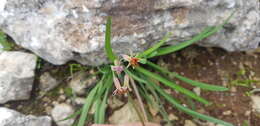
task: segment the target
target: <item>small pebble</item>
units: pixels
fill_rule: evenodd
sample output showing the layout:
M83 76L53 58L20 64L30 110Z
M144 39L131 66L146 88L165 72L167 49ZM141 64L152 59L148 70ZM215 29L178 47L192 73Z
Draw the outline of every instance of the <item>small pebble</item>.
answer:
M171 113L169 116L169 119L172 120L179 120L179 118L175 115Z
M229 110L222 113L222 114L226 116L231 115L233 113L231 112L233 111Z
M199 87L195 87L194 89L193 87L193 92L195 92L199 97L201 93L201 89Z
M189 120L185 120L185 122L184 126L197 126L193 121Z
M251 112L251 110L250 112L249 110L245 112L245 116L250 116Z

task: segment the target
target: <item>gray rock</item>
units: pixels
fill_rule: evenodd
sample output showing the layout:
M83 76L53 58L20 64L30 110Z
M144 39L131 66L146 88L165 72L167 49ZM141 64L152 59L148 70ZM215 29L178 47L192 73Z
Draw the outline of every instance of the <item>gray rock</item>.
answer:
M126 104L121 108L120 109L115 111L111 116L110 118L109 116L109 122L112 124L123 124L128 123L139 122L140 120L134 108L131 103L128 103Z
M57 104L52 111L51 114L54 120L58 126L71 126L73 124L74 120L73 118L71 119L70 119L63 121L59 121L66 118L67 117L68 117L74 113L74 110L72 106L67 104Z
M98 65L107 61L103 50L104 44L104 37L106 17L111 14L113 21L113 37L112 41L114 50L119 54L128 53L130 49L134 52L141 51L149 47L164 36L168 32L172 32L173 35L169 44L176 44L181 41L189 39L200 32L207 26L212 26L222 23L234 10L238 10L230 22L222 31L203 42L199 45L221 47L229 51L250 50L248 49L256 48L260 40L260 20L259 0L158 0L154 1L148 0L79 0L76 1L72 0L2 0L0 8L0 27L14 39L16 43L27 49L31 50L43 58L54 64L63 64L70 60L75 60L81 63L91 65Z
M74 92L79 95L82 95L86 93L86 88L93 84L97 82L97 78L96 76L90 77L87 73L83 72L82 72L75 74L69 84L69 85Z
M31 92L34 79L34 72L36 65L36 56L28 53L18 52L4 52L0 53L0 100L0 104L2 104L8 101L17 100L25 100L29 98L30 96L30 92Z
M29 115L27 116L13 110L7 108L1 107L0 108L0 126L51 126L51 118L47 116L36 117L31 115Z
M40 76L40 82L39 86L40 90L44 91L45 92L49 91L58 86L58 84L59 84L55 78L50 75L50 73L46 72Z
M124 106L124 102L117 98L113 96L109 97L108 101L108 105L111 109L115 109L122 106L123 104Z

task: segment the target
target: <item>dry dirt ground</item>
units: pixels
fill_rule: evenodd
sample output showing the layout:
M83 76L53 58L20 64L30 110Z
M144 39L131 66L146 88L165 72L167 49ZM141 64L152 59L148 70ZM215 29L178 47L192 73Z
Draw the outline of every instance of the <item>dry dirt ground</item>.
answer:
M256 88L260 88L260 53L259 49L251 52L236 52L228 53L223 50L215 48L203 48L195 46L192 46L181 51L177 53L162 57L158 62L158 63L167 67L172 71L175 71L185 76L195 80L212 84L221 85L225 86L230 88L230 91L224 92L213 92L201 91L201 96L214 103L211 105L206 107L200 104L192 102L188 106L193 107L197 110L208 115L230 122L237 126L260 126L260 116L254 112L252 110L250 95L253 95L249 92ZM173 110L172 112L182 119L178 121L176 125L183 125L184 120L190 117L177 111ZM187 102L188 104L189 100L173 92L173 96L174 95ZM187 88L192 89L189 85L180 83Z

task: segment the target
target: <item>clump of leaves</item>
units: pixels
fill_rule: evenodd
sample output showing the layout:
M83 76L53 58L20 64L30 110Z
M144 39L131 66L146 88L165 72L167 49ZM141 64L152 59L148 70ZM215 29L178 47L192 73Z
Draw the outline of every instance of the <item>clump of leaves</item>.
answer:
M7 40L7 36L4 32L0 31L0 46L1 44L2 48L0 48L0 50L8 51L13 49L13 44L11 43Z
M227 23L232 16L227 18L223 24L216 26L206 28L199 34L190 40L183 42L179 44L166 47L162 47L169 38L171 34L167 34L164 38L152 47L140 53L131 56L124 54L118 56L114 54L111 45L111 17L108 18L106 26L105 43L105 51L109 60L113 63L99 67L99 70L102 74L100 81L93 87L87 95L85 103L81 109L66 119L72 118L80 115L78 120L75 123L76 126L84 126L90 119L89 111L91 107L96 107L93 122L96 124L101 124L105 123L105 116L107 105L108 95L123 95L128 96L128 101L133 103L137 113L143 125L145 125L145 122L152 121L147 114L149 114L144 105L144 101L149 104L152 104L159 108L161 114L165 121L171 124L167 113L161 100L165 100L181 111L182 111L196 118L197 118L226 126L233 126L232 124L197 112L182 105L182 103L165 91L160 85L163 85L179 92L190 98L207 105L211 104L210 102L191 91L177 84L173 81L168 79L169 77L164 76L172 76L179 80L196 87L198 87L204 90L215 91L227 91L228 88L200 82L189 79L174 72L169 71L148 60L154 57L168 54L182 49L192 44L210 36L222 29L223 25ZM133 101L134 96L138 101L138 105L135 105ZM158 72L157 73L148 70L151 69ZM141 113L137 111L141 109ZM92 104L95 103L95 106Z

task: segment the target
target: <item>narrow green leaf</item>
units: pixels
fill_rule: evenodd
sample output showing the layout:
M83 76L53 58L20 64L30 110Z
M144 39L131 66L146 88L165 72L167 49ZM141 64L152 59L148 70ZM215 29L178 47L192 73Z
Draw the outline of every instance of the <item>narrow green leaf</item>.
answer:
M204 29L201 33L194 37L190 40L179 43L179 44L166 47L160 48L156 51L157 53L155 55L151 56L148 57L151 58L157 56L165 55L170 53L175 52L184 48L198 41L202 40L205 34L213 29L212 27L208 27Z
M142 82L140 85L140 86L143 90L144 94L144 98L146 99L147 103L151 105L157 109L158 109L159 113L162 115L163 119L163 120L167 121L168 126L169 125L173 125L170 120L168 114L165 109L163 105L162 106L162 102L155 91L155 89L151 86L146 84L146 86L145 88ZM151 91L150 92L152 93L152 96L150 96L147 90L147 89Z
M95 99L97 99L96 102L97 102L96 105L94 117L94 121L96 124L100 124L104 123L105 117L105 112L107 105L106 106L107 96L108 95L110 88L111 88L113 83L112 76L112 71L108 71L110 72L106 72L106 73L102 78L101 80L102 84L97 91L96 96L95 94ZM101 100L102 98L103 96L103 100Z
M102 102L100 98L98 99L97 99L95 104L96 106L95 107L94 120L95 124L99 124L98 119L99 121L99 113L101 105L101 101Z
M141 67L136 67L135 70L137 70L139 72L143 73L145 75L155 79L161 82L167 86L172 88L173 89L174 89L192 98L202 103L207 105L210 104L208 101L201 97L197 95L191 91L184 88L166 79L157 74L151 72Z
M109 91L109 90L108 88L105 94L105 98L104 96L102 103L101 101L100 111L99 109L99 115L98 124L104 124L105 122L105 111L107 107L107 103L108 97L107 99Z
M100 87L97 92L96 98L101 98L103 94L104 94L106 90L111 84L113 80L112 79L112 71L109 71L111 72L106 74L102 77L101 81L102 81L101 89Z
M200 87L202 89L214 91L227 91L228 89L228 88L220 86L212 85L211 85L204 83L188 79L188 78L181 76L177 74L175 74L175 77L182 81L192 85L195 86Z
M79 121L77 125L78 126L84 126L85 124L85 122L87 118L88 113L95 99L95 96L99 88L103 81L100 81L90 92L87 97L84 105L82 109L82 110Z
M107 89L106 90L105 95L101 104L99 114L99 118L98 123L100 124L104 124L105 122L105 113L107 106L108 95L110 91L111 87L112 89L113 83L112 76L111 76L113 74L110 74L110 76L109 75L107 82L106 80L106 85L108 85Z
M111 26L112 24L111 17L108 17L106 25L105 41L105 51L108 57L111 62L115 62L114 61L116 58L116 56L113 52L111 45Z
M141 58L142 58L147 56L151 54L159 48L167 41L171 34L172 33L168 33L165 37L164 35L164 38L157 43L155 45L141 53L136 57Z
M111 70L111 66L109 65L102 65L101 67L97 67L98 71L101 73L106 74L110 72Z
M228 22L234 14L236 12L234 11L224 22L216 27L208 27L204 29L201 33L194 37L190 40L183 42L177 45L173 45L168 47L163 48L159 48L157 51L157 54L155 56L159 56L167 54L174 52L175 52L184 48L192 44L208 37L212 35L222 29L224 25L228 23ZM153 56L148 57L150 58L155 57Z
M112 76L106 72L107 73L103 75L101 79L98 83L94 89L92 89L90 93L87 97L87 100L90 101L91 101L93 102L85 102L91 104L90 107L94 101L90 99L91 100L88 100L88 99L90 96L91 92L95 92L94 91L96 92L95 98L98 99L102 94L102 92L106 89L102 89L104 88L100 86L104 81L107 83L112 81L109 81L109 77L111 79ZM64 119L63 119L59 121L64 121L69 119L74 118L81 114L82 112L82 108L80 109L73 114L69 116ZM106 85L105 88L107 87ZM93 97L92 99L94 99ZM89 107L88 109L90 109Z
M149 61L147 61L147 65L148 65L156 70L160 71L161 72L177 78L178 79L191 85L199 87L202 89L213 91L226 91L229 89L221 86L219 86L213 85L200 82L189 79L178 74L177 73L168 71L168 70L161 67Z
M142 64L146 64L147 60L148 59L141 59L138 61Z
M151 82L148 83L151 84L163 97L177 108L182 111L188 113L186 114L190 114L192 116L205 120L215 123L221 124L225 126L233 126L233 124L217 119L206 115L201 114L188 108L183 106L176 101L174 100L176 99L172 98L172 96L168 94L162 89L157 85Z
M143 79L138 77L138 76L129 71L125 71L132 77L137 81L141 82L142 83L148 84L154 87L154 90L155 88L160 95L161 95L168 101L172 104L178 109L188 114L204 120L206 120L214 123L221 124L225 126L235 126L232 124L218 119L205 115L201 114L195 111L191 110L190 109L183 106L176 101L172 96L168 94L162 89L157 85L152 82Z

